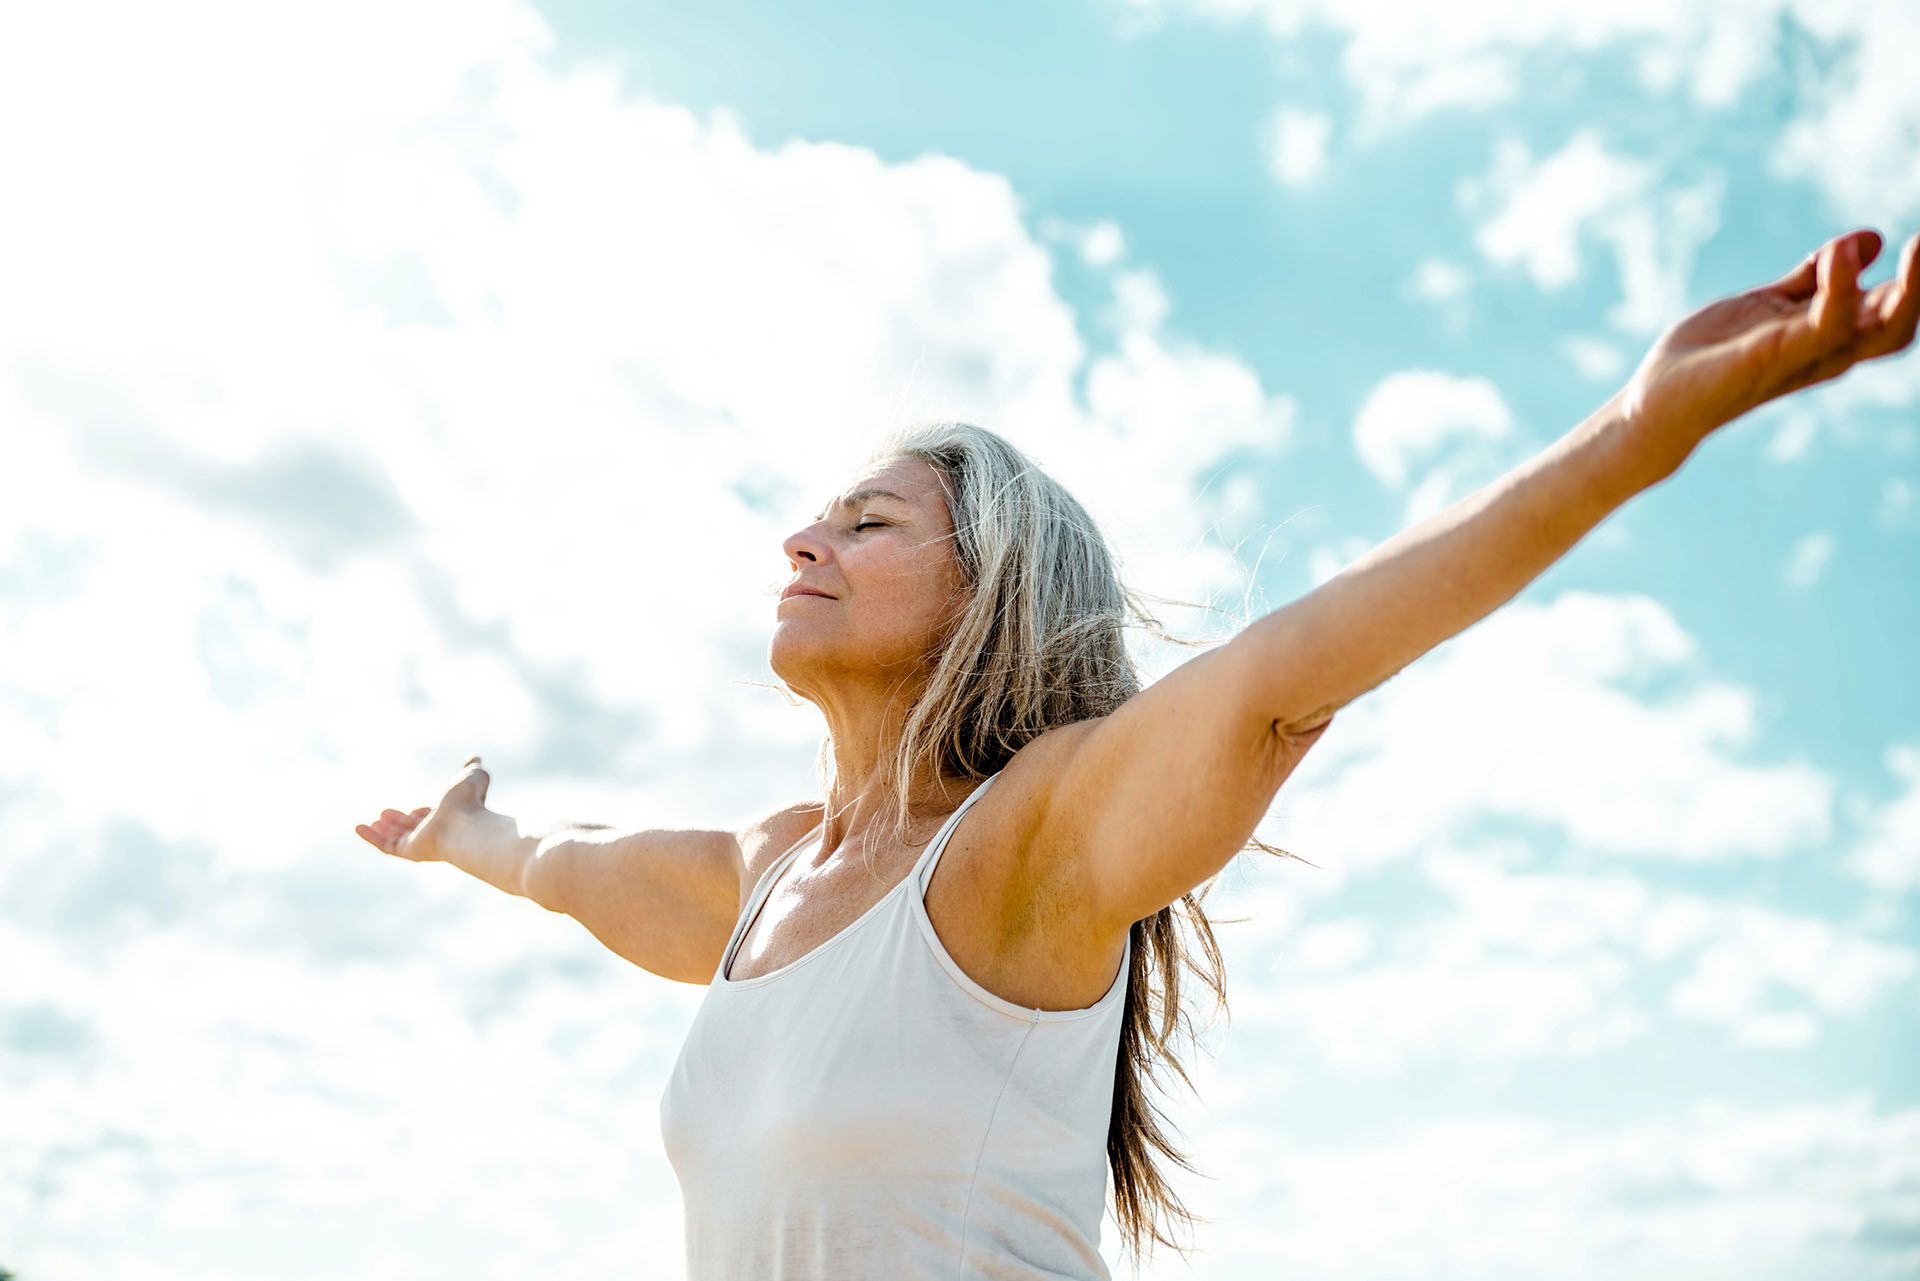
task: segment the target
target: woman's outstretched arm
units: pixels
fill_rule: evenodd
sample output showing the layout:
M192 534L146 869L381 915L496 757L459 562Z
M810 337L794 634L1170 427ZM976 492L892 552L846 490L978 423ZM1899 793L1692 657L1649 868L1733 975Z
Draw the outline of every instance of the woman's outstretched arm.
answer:
M1626 386L1566 436L1507 475L1387 541L1309 594L1250 625L1244 640L1266 651L1264 706L1281 734L1303 732L1324 723L1335 711L1511 599L1625 501L1671 476L1707 436L1760 404L1840 374L1861 360L1888 355L1911 344L1920 310L1920 236L1908 241L1897 277L1862 297L1856 277L1879 243L1856 232L1829 242L1786 277L1768 286L1712 303L1664 333Z
M638 966L671 980L701 984L709 982L741 909L748 876L757 874L763 860L790 847L818 821L817 805L784 806L735 830L679 829L620 830L604 824L571 822L536 828L486 806L490 775L475 755L436 805L408 811L385 810L375 823L356 825L355 832L384 853L413 862L442 862L555 913L573 917L611 951Z
M1105 717L1066 728L1044 750L1057 753L1028 845L1065 901L1079 904L1095 932L1119 933L1211 879L1244 845L1282 783L1338 710L1512 598L1625 501L1671 476L1709 434L1758 405L1910 346L1920 314L1920 236L1908 241L1895 279L1862 294L1856 276L1880 245L1876 232L1837 237L1779 281L1710 304L1665 332L1625 386L1563 438L1507 475L1387 541L1308 594L1252 623L1230 641L1183 664Z

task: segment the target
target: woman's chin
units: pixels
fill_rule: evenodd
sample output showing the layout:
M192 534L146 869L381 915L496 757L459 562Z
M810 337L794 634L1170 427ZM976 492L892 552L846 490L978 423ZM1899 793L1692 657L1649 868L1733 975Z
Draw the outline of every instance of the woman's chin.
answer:
M768 648L768 662L774 673L782 679L790 681L815 666L820 650L818 643L808 639L808 626L787 620L780 620L775 626Z

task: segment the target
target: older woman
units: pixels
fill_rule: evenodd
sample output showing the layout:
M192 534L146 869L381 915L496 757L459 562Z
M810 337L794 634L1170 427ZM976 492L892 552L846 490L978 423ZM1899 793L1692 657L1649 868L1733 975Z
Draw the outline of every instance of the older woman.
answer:
M1160 1213L1187 1218L1153 1157L1184 1162L1157 1124L1143 1082L1170 1054L1183 949L1173 911L1184 909L1218 975L1219 955L1194 895L1246 846L1285 781L1342 707L1509 600L1621 504L1671 475L1710 434L1757 406L1909 346L1920 314L1920 236L1906 243L1896 278L1863 294L1856 277L1882 244L1871 230L1835 238L1778 281L1710 304L1665 333L1622 389L1554 445L1508 475L1381 545L1335 577L1143 689L1121 640L1130 618L1153 622L1121 582L1101 534L1074 498L994 432L955 422L895 432L815 519L783 543L793 577L778 605L768 658L778 677L825 716L819 796L725 831L616 831L579 824L539 835L484 807L489 778L476 756L438 803L355 828L388 855L444 861L576 919L621 956L664 977L709 985L661 1101L662 1137L686 1199L686 1264L697 1281L797 1278L1105 1278L1098 1242L1108 1172L1125 1241L1136 1256Z

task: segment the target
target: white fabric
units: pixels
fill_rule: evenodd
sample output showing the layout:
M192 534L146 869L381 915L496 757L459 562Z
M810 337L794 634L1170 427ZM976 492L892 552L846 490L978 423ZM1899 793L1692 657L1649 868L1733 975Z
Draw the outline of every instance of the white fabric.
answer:
M976 788L941 828L908 876L852 925L787 966L743 981L725 977L737 949L781 873L821 836L816 831L765 872L737 923L675 1064L660 1106L661 1134L684 1197L689 1281L813 1281L1110 1278L1098 1248L1107 1185L1106 1146L1131 940L1107 994L1084 1010L1047 1011L1022 1007L983 989L947 954L924 908L925 887L952 830L998 773Z

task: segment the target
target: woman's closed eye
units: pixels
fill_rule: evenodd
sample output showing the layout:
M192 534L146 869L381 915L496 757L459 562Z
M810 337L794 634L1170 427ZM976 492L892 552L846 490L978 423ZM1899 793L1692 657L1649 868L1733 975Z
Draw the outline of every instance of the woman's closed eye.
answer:
M856 532L871 527L884 527L885 522L862 522L853 527Z

